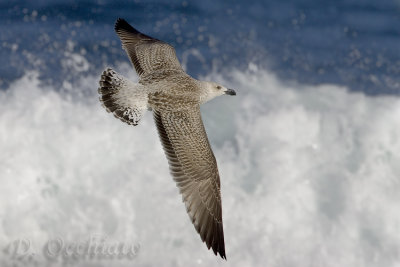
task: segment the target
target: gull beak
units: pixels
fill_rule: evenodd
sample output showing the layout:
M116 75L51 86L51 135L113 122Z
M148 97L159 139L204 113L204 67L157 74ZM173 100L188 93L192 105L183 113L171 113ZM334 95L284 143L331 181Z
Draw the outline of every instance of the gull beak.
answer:
M236 92L232 89L227 89L225 92L225 94L230 95L236 95Z

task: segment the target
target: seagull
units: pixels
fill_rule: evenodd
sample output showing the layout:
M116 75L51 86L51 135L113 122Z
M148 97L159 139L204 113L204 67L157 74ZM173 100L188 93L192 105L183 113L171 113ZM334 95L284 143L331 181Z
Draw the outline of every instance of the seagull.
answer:
M214 82L200 81L191 77L183 70L173 47L165 42L151 37L140 32L127 23L124 19L119 18L115 25L115 30L139 77L138 83L134 83L108 67L102 74L99 87L100 101L106 110L125 123L136 126L146 110L152 110L160 140L168 161L170 172L178 187L189 216L202 241L206 243L208 249L212 248L213 252L226 260L222 215L220 180L216 160L212 150L201 118L200 105L220 95L236 95L235 91Z

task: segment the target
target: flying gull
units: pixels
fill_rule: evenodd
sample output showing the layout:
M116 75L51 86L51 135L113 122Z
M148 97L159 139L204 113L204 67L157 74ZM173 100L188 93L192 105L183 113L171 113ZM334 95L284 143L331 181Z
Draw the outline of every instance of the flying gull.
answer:
M226 259L223 229L220 184L220 180L215 157L210 146L200 114L200 105L220 95L236 95L235 91L213 82L200 81L193 78L184 72L176 56L174 48L169 44L139 32L130 25L123 19L117 19L115 26L115 30L121 40L123 48L127 53L139 77L139 83L134 83L109 68L102 73L99 88L100 100L104 108L117 118L130 125L137 125L146 109L152 110L160 139L169 163L170 171L180 191L188 214L203 242L217 254Z

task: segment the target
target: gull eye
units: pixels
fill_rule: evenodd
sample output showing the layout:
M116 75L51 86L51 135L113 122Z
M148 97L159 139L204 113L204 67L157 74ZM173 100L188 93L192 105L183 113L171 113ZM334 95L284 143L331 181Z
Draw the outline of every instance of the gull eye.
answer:
M221 89L221 85L220 87L219 85L215 88L220 89Z

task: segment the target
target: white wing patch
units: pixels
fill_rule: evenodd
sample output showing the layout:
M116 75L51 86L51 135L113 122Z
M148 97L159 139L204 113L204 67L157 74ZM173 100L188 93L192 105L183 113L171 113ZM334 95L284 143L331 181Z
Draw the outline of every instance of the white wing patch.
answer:
M126 108L123 112L122 117L126 120L128 124L137 125L142 116L142 111L141 113L138 109L132 108Z

